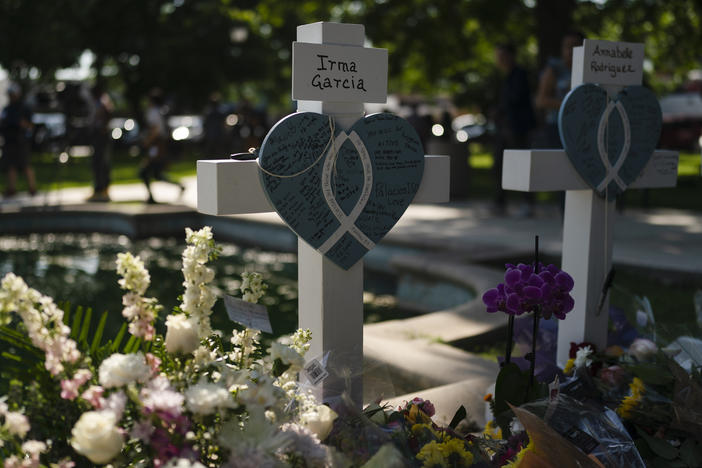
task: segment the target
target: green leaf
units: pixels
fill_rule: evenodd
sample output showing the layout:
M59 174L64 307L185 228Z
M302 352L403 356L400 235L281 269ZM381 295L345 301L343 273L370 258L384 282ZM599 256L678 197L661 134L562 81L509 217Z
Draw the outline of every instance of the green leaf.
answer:
M528 372L522 372L518 366L512 362L503 366L496 379L494 401L495 401L494 410L495 418L505 437L509 436L509 423L511 422L513 415L508 403L515 406L519 406L526 402L529 379Z
M644 439L649 448L657 455L666 460L673 460L678 457L679 451L665 440L650 436L643 430L636 426L636 429L639 436Z
M100 345L106 324L106 321L108 316L108 312L106 310L102 315L99 322L92 341L90 348L90 352L94 354Z
M135 343L137 339L135 336L131 335L126 345L124 346L123 351L126 354L130 353L134 344Z
M497 377L495 387L495 412L498 414L510 409L507 403L517 406L525 403L527 392L529 375L525 372L522 372L518 366L512 362L502 367Z
M0 355L4 358L6 359L13 360L19 362L23 361L21 357L14 354L3 351Z
M87 340L90 326L92 317L92 308L87 308L84 317L82 324L80 335L78 341L82 343L83 342L87 343Z
M80 306L78 306L75 311L75 315L74 315L72 324L70 336L73 340L77 340L80 330L80 326L83 313L83 308Z
M127 329L127 323L123 323L123 324L113 342L111 348L111 352L115 353L114 352L118 351L120 345L123 339Z
M647 363L641 363L628 366L628 368L633 374L641 379L645 384L660 385L668 385L673 383L674 377L666 367Z
M453 417L449 425L450 429L455 429L462 420L466 418L467 412L464 406L462 405L461 405L456 412Z
M34 346L26 335L4 326L0 327L0 339L10 345L17 348L28 352L43 359L44 356L43 352Z

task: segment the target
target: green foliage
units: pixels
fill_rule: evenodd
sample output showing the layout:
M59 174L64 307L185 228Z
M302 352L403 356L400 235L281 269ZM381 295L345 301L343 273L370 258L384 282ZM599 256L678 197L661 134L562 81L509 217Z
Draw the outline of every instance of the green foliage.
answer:
M525 403L545 397L548 393L547 385L535 382L533 386L529 387L529 372L524 372L514 363L504 364L496 378L493 412L497 423L500 427L504 438L508 437L510 433L509 427L514 415L508 405L519 406Z
M53 434L70 434L72 428L82 412L88 410L87 404L66 400L60 397L61 391L59 379L52 377L44 366L44 353L33 345L25 332L24 324L15 319L10 325L0 327L0 395L9 395L9 401L23 402L23 411L33 424L28 437L39 440L52 439ZM92 310L79 307L73 309L67 304L63 304L64 323L72 323L70 337L75 340L81 353L88 357L96 369L104 359L114 352L136 352L141 340L133 337L120 349L120 345L127 329L125 322L114 340L103 341L108 312L104 312L94 329L92 321ZM50 450L53 459L76 455L69 445L69 437L54 440ZM79 466L92 466L84 460ZM94 375L92 380L97 383L97 375Z
M466 418L467 414L466 408L462 405L461 405L456 412L453 417L448 427L452 429L456 429L456 428L461 421Z
M291 48L297 25L320 21L356 22L366 25L366 35L374 46L389 49L389 92L407 94L422 94L431 98L448 95L461 106L486 111L495 100L497 82L493 56L495 44L509 41L519 46L518 61L530 69L534 86L544 59L559 52L561 35L570 29L580 29L592 38L644 42L653 67L647 70L647 79L658 92L670 91L683 83L689 70L698 67L702 49L702 3L695 0L656 2L648 0L535 0L531 2L504 0L361 0L280 2L275 0L207 0L179 2L164 0L110 2L106 0L31 1L0 0L0 62L15 79L27 80L30 68L35 68L46 82L55 69L77 63L80 53L89 48L96 56L97 81L107 82L112 89L123 90L130 111L139 111L145 94L156 85L179 99L176 105L198 111L212 91L219 91L232 99L246 98L281 111L290 108Z

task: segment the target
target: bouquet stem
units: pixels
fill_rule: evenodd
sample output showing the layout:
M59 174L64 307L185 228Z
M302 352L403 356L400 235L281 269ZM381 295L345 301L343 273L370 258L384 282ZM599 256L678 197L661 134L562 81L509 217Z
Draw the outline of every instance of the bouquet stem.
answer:
M540 309L537 305L533 313L533 321L532 344L530 356L530 369L528 390L532 388L534 380L536 355L536 347L540 315ZM534 271L538 276L540 264L539 260L539 237L537 234L535 237L534 264Z
M507 342L506 346L505 355L504 365L511 363L511 354L513 345L514 325L514 315L510 314L508 319Z

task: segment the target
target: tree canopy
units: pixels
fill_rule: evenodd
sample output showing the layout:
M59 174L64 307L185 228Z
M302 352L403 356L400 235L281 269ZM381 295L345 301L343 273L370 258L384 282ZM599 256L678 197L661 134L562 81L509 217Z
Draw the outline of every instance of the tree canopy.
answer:
M246 98L277 107L290 106L291 45L297 25L318 21L356 22L364 24L371 44L389 49L389 92L430 97L447 96L460 106L480 108L491 100L495 71L493 52L497 43L510 42L518 46L518 60L531 70L534 78L546 58L559 52L559 39L566 31L578 29L588 37L646 43L647 81L659 92L668 91L682 84L690 70L702 67L702 3L697 0L675 0L664 2L645 0L360 0L282 2L278 0L33 0L0 0L0 64L17 80L53 81L54 70L75 64L83 51L90 50L95 56L96 80L122 92L130 107L136 108L151 87L160 87L185 107L199 109L214 90L232 99Z

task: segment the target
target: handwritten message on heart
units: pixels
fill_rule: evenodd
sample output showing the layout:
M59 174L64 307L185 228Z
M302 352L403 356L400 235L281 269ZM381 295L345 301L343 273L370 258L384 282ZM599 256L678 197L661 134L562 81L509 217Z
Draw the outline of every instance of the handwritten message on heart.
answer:
M613 199L625 190L637 178L648 162L654 151L660 136L662 120L660 106L654 94L649 90L640 86L631 86L624 89L612 99L608 98L606 91L600 87L592 84L584 84L573 89L564 99L559 112L558 123L561 140L567 155L573 165L586 182L596 191L609 199Z
M421 181L424 167L424 151L415 130L403 119L391 114L376 114L360 119L347 131L336 129L328 116L309 112L292 114L279 121L268 133L259 151L260 174L266 194L280 216L296 234L343 269L350 268L381 240L397 222L413 199Z

